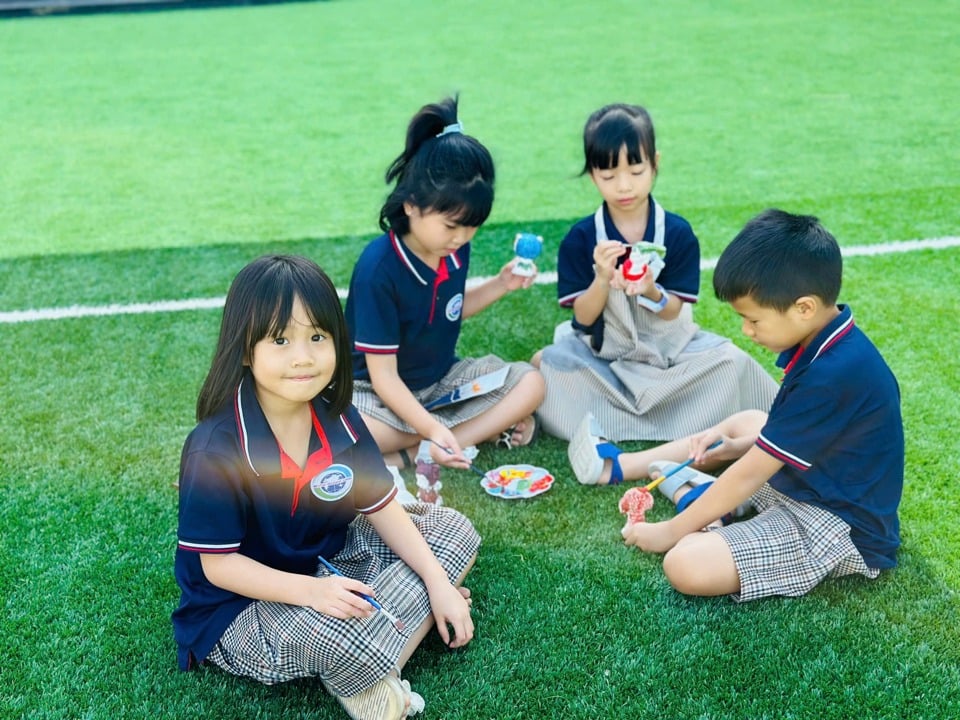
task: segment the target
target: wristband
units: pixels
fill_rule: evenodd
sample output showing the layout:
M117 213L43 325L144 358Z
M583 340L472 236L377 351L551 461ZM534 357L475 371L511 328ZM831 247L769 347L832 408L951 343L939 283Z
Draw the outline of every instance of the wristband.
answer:
M667 293L659 283L655 283L655 287L661 292L661 299L658 301L654 301L642 295L637 295L637 302L642 306L648 310L658 314L663 311L669 301L669 297Z

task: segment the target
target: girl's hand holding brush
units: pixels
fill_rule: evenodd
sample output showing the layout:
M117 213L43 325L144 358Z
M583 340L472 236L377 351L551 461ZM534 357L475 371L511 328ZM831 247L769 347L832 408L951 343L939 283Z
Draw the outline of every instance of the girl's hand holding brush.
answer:
M465 469L469 469L482 478L486 478L486 473L485 473L474 465L469 459L465 458L466 464ZM453 450L441 445L434 440L430 439L433 447L438 448L445 453L449 455L453 455ZM431 449L431 456L433 456L433 452ZM457 467L461 467L458 464Z
M364 618L371 616L378 610L366 599L372 595L373 589L358 580L336 575L323 577L303 577L310 581L309 596L309 607L319 612L339 619Z
M319 561L333 576L324 579L329 580L340 580L338 584L346 588L349 594L353 594L356 599L366 603L367 607L365 612L359 615L355 613L340 615L333 613L328 613L335 617L345 618L350 617L369 617L375 610L380 612L393 623L397 630L402 631L406 629L404 622L391 613L378 602L373 596L373 589L359 581L343 576L340 571L322 556L318 556ZM348 602L348 606L357 607L357 602Z
M731 438L721 434L711 428L690 438L690 458L694 464L702 465L706 462L713 464L724 462L731 462L740 458L754 443L756 439L748 437L740 438Z
M438 429L427 438L432 445L430 452L431 457L436 464L447 467L462 469L468 469L470 464L469 459L465 457L453 433L446 427L438 424Z

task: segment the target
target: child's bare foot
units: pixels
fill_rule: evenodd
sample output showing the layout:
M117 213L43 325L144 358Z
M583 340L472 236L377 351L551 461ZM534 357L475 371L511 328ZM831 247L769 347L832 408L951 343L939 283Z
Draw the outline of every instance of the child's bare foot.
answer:
M498 447L502 447L506 449L511 449L515 447L524 447L529 445L535 441L539 435L540 429L539 425L534 416L530 415L498 434L495 438L491 438L491 442L494 442Z

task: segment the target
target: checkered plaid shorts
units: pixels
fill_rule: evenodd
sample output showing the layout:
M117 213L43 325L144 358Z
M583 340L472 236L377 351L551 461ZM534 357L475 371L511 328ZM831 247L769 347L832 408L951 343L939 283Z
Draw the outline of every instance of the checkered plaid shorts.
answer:
M755 517L712 530L722 535L729 546L740 578L741 590L730 597L737 601L748 601L770 596L802 596L827 577L838 577L851 574L861 574L872 579L878 576L880 570L867 567L860 553L850 538L850 526L833 513L814 505L793 500L766 484L750 498L758 513Z
M420 403L424 404L439 398L482 375L498 370L509 364L510 369L503 386L486 394L437 409L430 412L448 427L455 427L488 411L501 401L520 381L525 374L534 370L533 365L520 361L508 363L493 354L479 358L468 358L457 361L440 381L413 393ZM417 434L416 430L388 408L376 394L370 382L355 380L352 403L362 414L376 419L403 433Z
M378 600L405 623L407 629L400 631L380 612L366 618L337 619L306 607L273 602L255 601L236 617L206 659L230 673L271 684L307 677L321 676L338 695L349 696L362 691L394 669L411 633L422 624L431 611L426 589L419 577L388 548L365 517L361 515L351 524L345 546L337 556L327 559L345 575L362 581L375 588ZM461 576L478 550L481 539L467 518L454 510L441 506L415 504L404 506L453 583ZM328 572L321 567L316 576L325 576Z

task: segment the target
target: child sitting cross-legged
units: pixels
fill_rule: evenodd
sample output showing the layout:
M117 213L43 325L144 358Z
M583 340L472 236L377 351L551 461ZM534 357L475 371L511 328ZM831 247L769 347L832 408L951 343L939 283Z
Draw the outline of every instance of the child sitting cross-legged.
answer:
M785 377L768 413L743 410L704 431L640 453L620 453L586 417L578 432L597 448L596 462L608 476L616 471L630 479L667 473L674 464L693 458L692 468L702 472L721 470L715 479L694 471L667 480L666 492L682 511L667 521L628 523L622 532L625 542L646 552L664 553L664 573L675 589L688 595L709 596L728 594L740 602L775 595L799 597L827 578L856 573L875 579L881 570L895 566L899 537L898 507L903 488L904 442L898 382L875 346L855 324L849 306L836 304L841 284L842 258L836 241L815 218L770 209L749 222L721 255L714 274L714 292L741 316L743 334L777 354ZM748 502L757 514L745 520L716 526L716 522Z
M387 169L386 179L393 187L381 209L380 224L384 233L366 245L353 270L345 311L351 339L354 380L353 401L389 465L411 467L423 441L433 462L448 467L469 468L468 448L488 439L508 447L529 445L537 436L538 426L533 414L544 397L542 376L528 362L508 362L492 354L481 357L460 357L456 351L463 320L479 313L509 293L531 287L536 272L532 265L521 275L513 271L520 258L508 261L494 277L470 287L466 284L474 236L491 212L494 196L494 165L489 151L474 137L465 133L458 117L458 98L451 97L422 107L409 122L404 150ZM500 387L454 404L437 404L459 388L500 372L505 373Z
M557 292L560 305L572 311L571 319L555 329L554 342L534 355L531 362L541 369L546 391L536 415L547 433L569 441L587 410L600 421L611 439L668 441L697 432L742 409L767 409L776 393L777 383L751 356L724 337L703 330L692 320L700 289L700 243L686 219L665 209L652 197L661 159L650 114L641 106L619 103L608 105L591 114L583 130L584 163L582 173L589 176L603 200L598 210L574 224L562 241L557 258ZM587 452L570 454L577 479L584 484L616 483L617 477L599 479L591 469L590 447Z
M401 677L399 671L433 626L451 649L465 646L474 637L470 592L460 585L475 559L481 538L466 517L449 508L423 504L400 505L395 484L356 408L351 405L352 373L347 329L335 286L315 263L299 256L263 256L239 271L227 295L216 352L197 401L197 425L185 442L180 469L178 531L175 572L182 598L172 617L181 669L207 663L268 685L305 678L317 678L354 720L400 720L423 709L424 701Z

